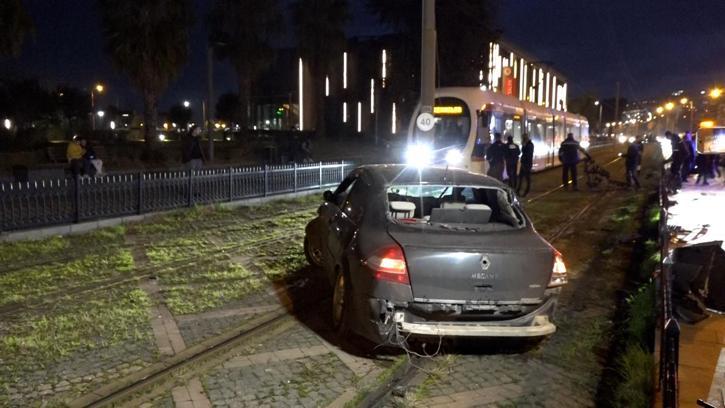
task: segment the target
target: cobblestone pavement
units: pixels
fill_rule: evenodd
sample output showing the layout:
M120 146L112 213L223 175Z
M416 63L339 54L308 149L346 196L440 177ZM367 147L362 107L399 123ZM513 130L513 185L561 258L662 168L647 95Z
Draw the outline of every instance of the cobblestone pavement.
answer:
M132 228L126 234L137 270L146 270L151 264L158 273L153 282L142 281L146 322L132 329L140 333L103 348L104 337L98 337L99 347L90 350L83 347L48 365L39 360L11 373L0 370L0 406L26 406L67 400L142 369L164 358L293 302L287 297L288 287L304 263L299 243L301 227L312 212L302 216L288 213L282 205L270 212L279 215L270 221L261 215L239 217L239 212L212 214L207 229L199 218L155 222ZM524 351L514 348L476 344L450 349L449 358L435 360L445 375L421 375L416 386L409 389L405 399L392 402L424 406L471 406L493 404L508 406L592 406L601 368L600 337L606 332L613 307L612 294L619 282L607 273L621 266L602 254L616 237L611 229L598 225L612 215L605 210L618 206L611 200L592 213L601 217L590 222L597 227L589 231L580 224L576 232L565 233L556 246L566 254L573 280L562 296L558 333L540 345ZM340 349L325 320L327 309L297 310L299 319L282 334L260 343L251 342L216 368L174 385L166 393L143 404L148 407L195 406L342 406L347 402L353 404L358 393L384 379L391 357L376 360L356 356ZM562 219L562 213L546 212L567 205L578 206L562 193L552 194L541 206L542 232ZM557 183L558 171L535 176L536 193ZM266 242L263 236L271 231L287 235L285 239ZM296 208L315 208L312 201L291 204ZM582 193L579 197L587 200L595 195ZM0 324L0 335L11 333ZM321 296L318 291L307 296Z

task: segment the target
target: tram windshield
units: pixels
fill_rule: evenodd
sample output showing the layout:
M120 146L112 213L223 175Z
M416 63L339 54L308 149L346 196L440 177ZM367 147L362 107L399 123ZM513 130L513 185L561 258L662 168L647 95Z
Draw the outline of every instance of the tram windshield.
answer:
M716 127L709 125L700 128L697 134L697 152L703 154L718 154L725 153L725 127Z
M465 146L468 140L471 126L470 112L465 102L456 98L437 98L434 110L434 115L436 119L434 138L434 149L442 149L452 147L460 147Z

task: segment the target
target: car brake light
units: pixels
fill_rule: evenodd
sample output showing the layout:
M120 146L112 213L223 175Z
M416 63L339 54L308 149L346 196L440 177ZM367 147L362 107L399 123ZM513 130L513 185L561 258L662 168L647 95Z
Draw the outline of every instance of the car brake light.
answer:
M551 288L561 286L568 282L566 266L564 262L562 254L555 250L554 255L554 261L551 278L548 287Z
M376 280L382 280L405 284L409 284L409 280L406 262L402 249L398 245L378 250L376 254L367 259L366 263L371 269Z

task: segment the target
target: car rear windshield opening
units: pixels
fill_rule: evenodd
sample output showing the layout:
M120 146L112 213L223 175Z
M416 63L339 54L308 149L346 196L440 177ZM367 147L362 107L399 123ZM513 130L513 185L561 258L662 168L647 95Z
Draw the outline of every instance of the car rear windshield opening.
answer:
M394 185L387 188L387 196L389 204L389 212L392 219L402 223L452 224L495 225L514 227L520 227L524 224L522 216L511 204L505 191L497 188L462 186L424 185Z

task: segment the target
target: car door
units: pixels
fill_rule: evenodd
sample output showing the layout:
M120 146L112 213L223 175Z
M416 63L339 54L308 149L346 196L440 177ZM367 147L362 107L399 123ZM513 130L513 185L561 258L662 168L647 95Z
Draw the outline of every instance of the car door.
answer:
M322 222L321 230L324 249L323 252L325 266L328 270L332 270L338 261L335 255L336 251L332 249L338 245L333 238L336 234L332 233L339 228L338 224L340 223L342 205L346 202L347 197L354 185L357 178L357 174L351 174L343 180L327 201L322 205L318 211L319 216Z
M358 227L363 215L365 198L369 187L359 176L354 181L350 187L340 208L333 221L330 225L328 243L331 258L336 261L333 267L341 262L345 251L356 234Z

